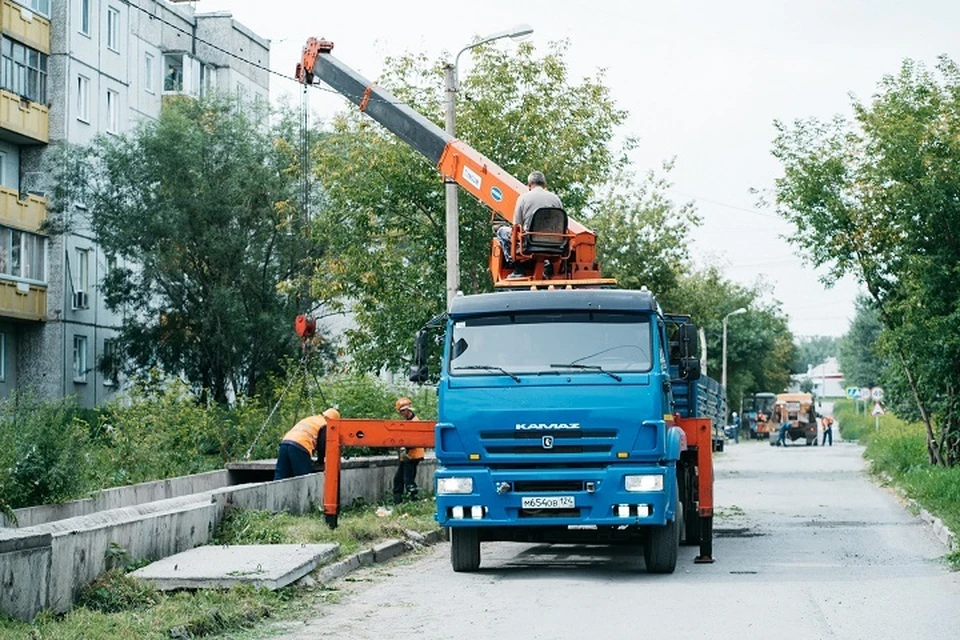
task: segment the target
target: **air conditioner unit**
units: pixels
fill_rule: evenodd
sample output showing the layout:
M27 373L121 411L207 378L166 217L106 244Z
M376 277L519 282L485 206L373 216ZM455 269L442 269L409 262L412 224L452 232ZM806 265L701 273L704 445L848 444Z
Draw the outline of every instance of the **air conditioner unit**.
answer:
M87 309L89 306L89 302L88 293L84 291L75 291L73 297L73 309Z

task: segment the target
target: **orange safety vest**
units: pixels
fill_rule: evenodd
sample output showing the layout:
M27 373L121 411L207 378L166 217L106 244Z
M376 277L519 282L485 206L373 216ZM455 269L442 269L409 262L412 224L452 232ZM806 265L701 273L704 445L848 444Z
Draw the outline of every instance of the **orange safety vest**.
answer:
M407 458L413 460L422 460L425 456L425 449L421 447L414 448L407 448ZM415 414L411 420L420 420Z
M290 430L283 436L283 441L293 442L301 446L308 452L311 457L314 456L317 446L317 440L320 432L326 425L325 418L321 415L316 415L305 418L300 421Z

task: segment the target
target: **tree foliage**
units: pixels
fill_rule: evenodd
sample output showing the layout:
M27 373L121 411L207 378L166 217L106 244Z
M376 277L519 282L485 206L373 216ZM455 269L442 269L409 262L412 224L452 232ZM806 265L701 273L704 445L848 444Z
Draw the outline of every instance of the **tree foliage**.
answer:
M266 375L277 370L284 356L296 354L291 322L299 307L297 281L310 271L310 260L320 252L302 228L295 131L287 119L272 127L261 123L262 114L249 114L231 101L183 99L167 104L156 121L145 121L126 136L103 135L88 147L63 149L54 170L58 189L54 199L60 226L88 225L106 256L120 260L100 284L107 306L123 316L120 341L129 373L155 367L186 378L196 390L222 404L231 396L254 395ZM73 203L84 203L84 210L74 209Z
M856 314L848 331L839 342L839 363L847 386L870 387L879 384L880 378L886 367L884 360L877 354L878 340L882 331L880 318L872 299L867 296L859 296L856 302Z
M773 152L783 165L784 174L775 185L780 214L800 231L791 237L813 264L828 267L827 283L849 273L855 275L868 289L884 326L878 350L901 375L903 383L890 388L893 403L911 402L926 426L928 452L932 463L952 465L960 460L960 260L960 68L944 56L933 71L907 59L898 74L884 77L870 103L853 102L853 121L838 117L828 123L816 120L799 121L790 126L779 123Z
M336 117L314 156L316 177L324 192L324 211L317 221L318 233L330 241L330 251L320 265L313 288L316 295L338 296L353 309L358 327L348 333L348 349L360 370L401 369L416 329L445 309L445 250L444 185L437 170L389 132L354 111ZM625 156L614 149L614 134L627 115L616 106L601 76L572 80L564 57L566 46L558 43L540 57L531 45L525 44L510 55L488 46L475 49L473 71L461 80L457 135L514 175L524 176L533 169L545 171L551 189L559 193L570 216L586 220L597 189L626 164ZM387 61L387 72L380 82L396 96L439 124L443 120L441 62L432 63L421 56L407 56ZM460 255L461 287L466 294L491 290L492 282L487 268L492 235L491 212L471 197L460 197Z
M799 339L797 346L797 356L792 365L793 373L802 374L806 373L810 367L822 364L829 358L838 356L839 348L839 339L831 336L812 336Z
M675 291L662 299L666 311L689 314L695 323L706 331L707 372L712 378L720 379L722 370L722 318L740 307L748 309L748 313L731 316L728 320L727 359L727 397L731 410L739 410L740 400L755 392L781 392L789 385L790 366L795 356L795 346L786 318L780 310L780 305L761 283L750 287L733 283L725 278L719 268L710 266L698 271L693 271L680 277Z

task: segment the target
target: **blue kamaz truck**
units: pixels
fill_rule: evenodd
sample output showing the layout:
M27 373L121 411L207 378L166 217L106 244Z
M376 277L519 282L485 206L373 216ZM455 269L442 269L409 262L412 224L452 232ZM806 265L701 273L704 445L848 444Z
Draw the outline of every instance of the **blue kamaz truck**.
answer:
M499 540L539 542L629 543L641 545L648 572L669 573L675 569L679 543L701 544L700 561L710 561L712 534L712 468L710 447L713 424L722 417L722 392L715 382L699 378L695 328L686 317L664 315L651 292L608 289L514 291L457 297L445 319L436 444L439 465L436 476L437 520L451 531L451 560L454 571L470 571L479 568L481 542ZM698 406L715 405L716 415L705 420L683 420Z
M527 187L504 170L332 56L333 43L310 38L296 75L305 85L321 79L432 162L448 182L454 182L489 206L495 219L511 227L509 255L491 238L490 267L495 293L454 297L448 310L418 334L411 379L422 382L432 378L427 368L430 328L443 330L438 386L440 415L435 430L437 521L452 532L451 558L454 571L477 570L482 542L497 540L635 544L642 548L647 570L663 574L674 571L680 542L700 545L699 561L710 562L712 555L712 432L724 423L723 391L716 382L701 377L697 329L687 316L665 314L650 291L616 290L614 281L602 277L596 258L596 235L558 209L540 209L527 229L513 223L515 202ZM334 519L336 501L329 500Z

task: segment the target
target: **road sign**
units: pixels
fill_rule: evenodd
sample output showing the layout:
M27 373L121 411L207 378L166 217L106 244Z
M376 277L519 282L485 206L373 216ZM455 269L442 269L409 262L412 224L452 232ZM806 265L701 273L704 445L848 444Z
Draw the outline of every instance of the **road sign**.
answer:
M884 390L880 387L873 387L871 390L871 399L878 402L883 400L884 396Z
M859 390L859 396L862 401L868 401L871 397L871 389L868 387L861 387Z
M845 389L846 396L850 399L856 400L859 396L859 389L856 387L849 387Z
M879 402L875 403L875 404L871 414L876 417L882 416L886 413Z

